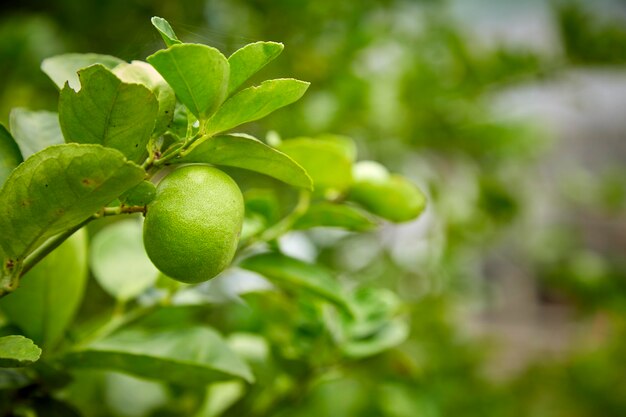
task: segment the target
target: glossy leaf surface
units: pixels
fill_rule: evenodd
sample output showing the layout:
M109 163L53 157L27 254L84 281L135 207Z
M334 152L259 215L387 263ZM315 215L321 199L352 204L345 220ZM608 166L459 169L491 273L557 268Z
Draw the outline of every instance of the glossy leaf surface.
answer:
M294 186L311 189L313 184L304 169L285 154L248 135L234 134L214 137L200 143L188 154L178 161L185 163L189 162L214 164L246 169L264 174Z
M148 62L160 73L173 89L180 100L196 118L203 120L208 118L226 98L229 74L229 68L228 61L219 50L205 45L195 44L176 44L165 50L159 51L147 58Z
M345 298L341 287L334 277L326 270L318 265L310 264L300 260L277 253L262 253L264 254L255 255L245 259L241 262L240 267L256 272L266 277L271 281L279 285L285 285L301 289L311 293L332 303L349 312L351 312Z
M308 88L310 83L293 79L277 79L265 81L260 85L242 90L227 100L212 117L208 122L207 133L214 134L228 130L242 124L260 119L280 108L290 104L301 98Z
M174 329L161 330L155 329L128 329L115 334L90 346L83 350L71 352L63 360L69 366L79 368L94 368L115 370L146 378L165 380L185 386L195 386L238 377L251 382L253 377L248 367L228 346L217 332L207 327L185 327Z
M230 74L228 90L229 95L239 88L244 82L270 62L276 58L281 53L284 48L283 44L274 42L256 42L245 46L234 52L228 59L230 67Z

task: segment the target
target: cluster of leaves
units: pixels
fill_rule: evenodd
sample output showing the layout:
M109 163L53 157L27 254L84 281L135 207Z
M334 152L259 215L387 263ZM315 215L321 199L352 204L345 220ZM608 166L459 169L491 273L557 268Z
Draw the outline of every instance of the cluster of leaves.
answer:
M207 394L206 385L225 380L255 381L245 354L238 354L236 341L227 341L204 321L190 320L172 327L169 309L192 305L205 308L220 291L216 286L180 286L154 269L143 250L139 218L115 222L96 233L88 252L85 226L94 220L123 214L144 213L155 194L153 182L171 165L196 163L217 165L234 177L244 194L246 211L236 271L219 279L225 286L232 280L244 289L226 291L231 297L249 291L260 280L286 292L288 301L296 293L311 312L307 320L322 339L321 347L331 351L332 362L376 354L403 341L408 334L399 299L392 293L364 288L348 291L328 269L282 254L276 240L290 230L325 226L359 232L373 228L382 218L394 222L413 220L424 210L425 196L404 177L389 173L383 166L371 161L356 162L356 146L350 138L331 135L283 140L270 135L271 146L249 135L229 132L235 127L256 120L301 98L309 84L295 79L272 79L247 89L243 83L282 52L282 44L260 41L239 49L228 58L210 46L180 42L166 20L154 17L152 21L168 47L149 56L146 61L125 62L111 56L92 54L68 54L45 59L41 68L60 89L58 113L17 109L11 113L9 130L1 126L0 203L0 256L3 265L0 280L1 309L7 319L0 345L0 388L7 405L0 412L79 415L70 405L57 399L57 390L72 382L69 372L84 369L106 369L162 381L200 394L187 414L209 415L205 410L221 394ZM117 305L73 325L84 296L89 271ZM73 396L76 385L64 392L71 404L80 396Z

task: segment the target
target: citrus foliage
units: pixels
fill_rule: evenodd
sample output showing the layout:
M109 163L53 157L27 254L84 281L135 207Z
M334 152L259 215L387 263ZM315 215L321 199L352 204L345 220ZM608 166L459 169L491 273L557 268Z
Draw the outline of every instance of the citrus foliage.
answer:
M201 390L207 402L195 411L211 406L207 385L226 380L253 384L252 351L240 345L244 339L227 340L209 325L170 321L178 314L189 314L186 305L211 306L205 292L214 283L186 286L179 283L200 284L223 272L215 285L231 285L230 290L208 292L232 298L253 288L275 289L269 296L293 294L293 304L304 300L320 315L329 348L346 361L373 355L404 341L408 329L397 300L370 289L345 288L332 271L281 252L279 239L293 229L309 229L322 226L353 231L366 231L385 221L413 221L423 210L426 202L420 190L403 177L386 173L385 182L367 185L357 176L356 147L351 138L329 135L272 141L272 145L236 130L300 99L310 83L288 78L267 80L256 86L245 86L246 81L283 51L282 43L262 42L248 44L228 57L210 46L180 42L167 20L152 18L167 47L140 61L125 62L109 55L67 54L45 59L41 68L60 90L58 113L14 109L9 128L1 127L0 200L0 308L8 321L10 336L0 338L0 366L22 370L0 369L3 386L19 403L38 412L45 406L64 415L78 415L74 409L56 396L71 375L78 378L85 369L105 369ZM95 287L115 300L116 306L105 320L97 314L82 321L74 320L80 304L88 307ZM386 299L373 310L364 306L363 297ZM97 231L88 250L84 227L88 225ZM118 221L116 216L135 214L129 219ZM95 280L86 281L88 265ZM74 399L71 389L62 394Z

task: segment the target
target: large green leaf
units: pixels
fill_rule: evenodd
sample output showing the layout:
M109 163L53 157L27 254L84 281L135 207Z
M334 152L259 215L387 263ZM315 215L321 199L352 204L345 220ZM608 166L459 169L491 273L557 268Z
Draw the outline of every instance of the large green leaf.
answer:
M81 350L70 352L63 359L64 363L73 368L95 368L115 370L146 378L163 380L186 386L196 386L222 380L240 378L252 382L254 378L245 362L234 353L216 331L206 327L182 327L174 329L137 328L124 330L97 342Z
M165 43L168 47L173 45L182 43L177 37L171 26L168 21L160 17L154 16L151 20L152 25L157 29L163 39Z
M226 99L229 74L229 65L227 59L216 49L205 45L195 44L176 44L165 50L159 51L147 58L148 62L153 65L174 90L180 101L200 120L207 119L220 105Z
M119 300L126 301L139 295L156 282L159 272L146 255L143 243L141 222L136 219L128 219L109 226L102 230L94 237L90 249L90 263L94 276L102 287L111 295Z
M0 124L0 189L11 173L23 160L22 156L18 147L12 136L4 126Z
M147 153L146 147L155 126L158 110L158 102L153 93L143 85L135 84L125 84L110 71L101 65L94 65L79 71L82 89L78 93L66 85L61 91L59 103L59 119L66 142L87 143L99 144L119 150L131 160L139 163Z
M248 88L241 91L228 99L210 119L207 126L207 134L213 134L225 131L242 124L263 118L274 111L300 99L307 90L310 83L293 79L276 79L264 81L261 85Z
M176 162L190 163L206 163L241 168L261 173L277 179L293 186L312 189L312 181L302 167L285 154L248 135L240 134L233 134L213 137L198 144L186 155Z
M403 222L415 219L422 213L426 206L426 199L421 190L407 179L397 174L389 174L385 167L373 161L361 161L354 166L354 182L349 191L349 199L360 204L373 214L394 222Z
M14 108L10 114L10 126L11 132L21 151L23 158L27 158L31 155L49 146L65 143L61 130L57 113L45 111L31 111L21 108Z
M33 343L33 341L23 336L17 335L12 335L10 336L0 337L0 367L9 368L21 367L29 365L38 360L41 354L41 349Z
M283 44L274 42L256 42L245 46L234 52L228 59L230 67L230 74L228 90L229 95L239 88L244 82L278 56L284 48Z
M94 64L100 64L107 68L111 69L124 61L113 56L88 53L84 54L76 53L71 53L51 57L44 60L41 65L42 71L47 74L60 90L67 82L72 89L77 90L80 88L80 82L77 74L78 70Z
M71 322L81 302L87 277L87 240L85 230L80 230L58 247L26 274L22 278L18 289L0 300L0 307L10 321L20 327L24 333L42 347L53 347L62 337L67 327Z
M343 204L337 204L323 201L312 204L304 215L297 219L293 229L306 229L323 226L328 227L336 227L356 231L364 231L372 229L376 224L371 217L358 208Z
M154 129L153 136L157 136L163 133L169 128L173 118L176 104L176 97L174 91L158 72L148 63L141 61L133 61L130 63L122 63L113 69L113 73L125 83L136 83L145 85L152 91L156 97L158 102L158 112L157 121Z
M0 191L0 246L4 251L5 255L15 263L20 261L46 239L81 223L95 212L125 191L142 181L145 173L139 166L127 161L120 152L97 145L63 144L49 147L33 155L15 169Z
M311 264L277 253L263 253L244 259L239 266L267 277L271 281L277 284L281 284L305 290L338 306L350 314L350 309L343 292L343 290L335 278L325 269L317 265Z
M346 148L343 144L333 141L309 138L297 138L283 141L278 148L299 163L313 179L315 194L332 198L342 195L347 191L352 182L352 160L350 155L346 152Z

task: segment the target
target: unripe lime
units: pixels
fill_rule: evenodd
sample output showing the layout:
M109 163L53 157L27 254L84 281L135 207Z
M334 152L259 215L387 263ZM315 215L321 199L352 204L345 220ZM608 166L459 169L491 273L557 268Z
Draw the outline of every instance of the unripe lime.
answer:
M155 198L147 207L143 235L146 252L156 267L170 277L186 283L196 283L208 280L221 272L231 263L236 250L244 216L244 204L242 194L234 180L218 169L203 165L191 165L177 169L162 180L158 186Z
M362 161L354 165L353 172L354 181L349 193L349 198L360 204L372 213L396 223L409 221L418 217L423 211L426 205L426 199L421 190L404 177L394 174L390 174L384 166L374 161Z

